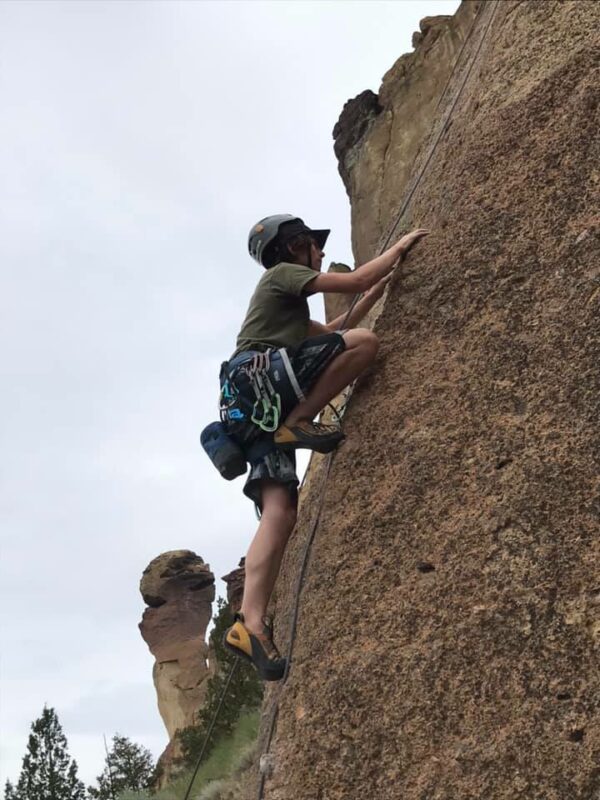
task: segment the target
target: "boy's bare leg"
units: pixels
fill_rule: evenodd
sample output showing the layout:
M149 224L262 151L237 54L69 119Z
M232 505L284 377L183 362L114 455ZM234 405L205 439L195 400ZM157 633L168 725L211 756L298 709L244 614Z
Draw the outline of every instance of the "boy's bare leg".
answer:
M262 617L266 614L268 603L278 575L285 547L296 522L296 504L288 488L273 481L262 481L262 514L260 524L246 556L244 592L241 610L246 628L253 633L262 633L263 629Z
M261 633L263 629L262 619L267 610L268 603L276 581L287 542L296 522L296 506L288 488L275 481L262 481L262 517L257 531L246 556L244 593L241 610L246 628L253 633ZM320 410L344 388L351 383L375 358L378 348L378 340L371 331L364 329L354 329L343 333L346 349L329 364L303 402L298 405L287 418L285 425L293 424L303 419L313 419Z
M284 422L284 426L290 426L302 420L312 420L325 406L329 401L335 397L347 386L352 383L375 358L379 344L376 335L367 329L352 329L342 334L347 348L342 353L333 359L320 376L304 400L295 407Z

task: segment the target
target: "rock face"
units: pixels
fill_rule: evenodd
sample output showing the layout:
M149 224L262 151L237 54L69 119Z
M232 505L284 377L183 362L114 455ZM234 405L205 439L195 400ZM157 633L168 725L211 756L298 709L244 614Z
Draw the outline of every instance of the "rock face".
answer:
M324 505L302 599L292 670L284 691L270 689L266 709L280 696L279 716L271 748L274 769L265 786L265 800L358 800L365 797L394 800L597 800L600 796L600 621L599 370L600 252L598 111L600 3L585 0L464 3L453 18L435 18L423 26L415 53L401 58L386 75L379 95L346 107L336 131L338 156L352 205L355 256L359 262L375 254L396 220L398 208L465 73L456 59L467 65L489 23L479 55L400 228L423 224L432 231L392 283L375 328L382 345L376 369L356 387L345 418L346 442L337 454L322 496L323 459L315 459L278 585L276 638L285 651L288 619L304 544L321 497Z
M349 308L352 301L352 297L346 294L324 294L326 322L330 322L340 316L345 315ZM347 265L340 263L332 262L328 268L328 272L335 272L339 273L350 272L351 268Z
M245 558L241 558L238 567L226 575L221 578L227 584L227 600L232 613L238 612L241 608L243 596L245 575Z
M401 56L384 77L378 96L369 93L368 109L364 93L347 103L334 130L334 147L339 163L339 170L351 200L353 249L358 263L363 263L376 254L381 237L400 203L402 193L415 171L415 160L429 138L436 115L444 109L448 93L443 96L455 63L458 69L465 61L478 39L472 23L483 3L475 1L463 3L454 17L428 17L421 21L417 50L413 53Z
M205 699L206 681L209 676L208 649L205 639L207 627L210 621L215 593L214 577L209 567L199 556L188 550L177 550L164 553L153 560L144 571L140 586L141 594L148 607L144 612L140 627L141 634L155 658L153 673L160 713L171 740L169 753L175 756L173 741L176 731L194 723L196 713Z

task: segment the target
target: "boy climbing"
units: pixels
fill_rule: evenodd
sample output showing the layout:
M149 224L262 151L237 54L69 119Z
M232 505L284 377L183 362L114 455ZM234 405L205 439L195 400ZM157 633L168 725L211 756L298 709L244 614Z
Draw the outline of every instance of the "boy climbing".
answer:
M271 620L265 614L279 571L286 544L296 522L298 480L294 451L300 447L330 453L344 437L338 427L314 422L315 416L374 361L379 343L373 331L355 328L382 294L394 267L427 231L422 228L409 233L382 254L351 273L320 273L324 247L330 231L309 229L300 218L289 215L274 215L261 220L251 230L248 243L250 255L266 270L253 295L231 359L222 366L222 395L227 399L225 428L251 466L243 491L261 510L260 524L246 556L244 593L241 611L225 635L225 646L237 655L251 661L264 680L280 680L287 666L274 645ZM327 293L364 294L345 320L343 315L325 325L309 319L308 295ZM289 386L291 394L281 391L278 387ZM346 329L338 332L343 323Z

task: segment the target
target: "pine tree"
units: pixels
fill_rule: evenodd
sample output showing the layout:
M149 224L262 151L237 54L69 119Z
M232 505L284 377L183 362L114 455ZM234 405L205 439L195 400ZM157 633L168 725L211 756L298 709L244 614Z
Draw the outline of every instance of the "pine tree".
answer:
M208 680L206 700L198 714L198 725L186 728L178 733L182 744L183 760L186 765L194 764L200 752L233 664L238 660L236 656L228 651L223 644L224 633L233 623L233 618L227 602L222 598L218 598L217 611L213 619L214 625L209 638L218 666L216 673ZM246 710L258 707L262 701L263 687L254 668L244 662L240 662L235 675L229 687L218 717L205 751L206 756L220 738L229 734L242 713Z
M95 800L112 800L125 790L141 790L150 786L153 772L153 761L151 753L145 748L131 741L126 737L117 734L113 737L111 750L107 755L104 770L97 778L97 787L88 787L89 797Z
M77 777L77 764L68 754L67 742L54 709L44 707L42 714L32 725L27 747L27 752L23 759L21 771L16 787L7 782L5 793L6 800L85 800L85 786Z
M5 786L4 796L4 800L17 800L17 796L14 788L12 784L7 779Z

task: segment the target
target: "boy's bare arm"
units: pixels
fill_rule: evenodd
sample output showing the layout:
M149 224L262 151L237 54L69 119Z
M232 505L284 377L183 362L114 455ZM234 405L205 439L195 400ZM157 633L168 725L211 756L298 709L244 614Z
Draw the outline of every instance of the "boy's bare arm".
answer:
M403 259L412 246L420 239L428 234L427 229L417 229L403 237L382 254L369 262L350 273L333 273L319 274L307 284L306 290L308 294L324 292L356 294L365 292L370 289L391 272L399 260Z
M356 304L346 319L347 311L326 324L324 324L310 319L307 336L311 337L338 331L343 323L345 330L353 328L363 319L383 293L392 275L389 275L382 279L363 296Z
M327 325L314 320L309 320L307 335L309 337L313 337L329 333L336 330L335 328L331 328L330 325L331 323Z

